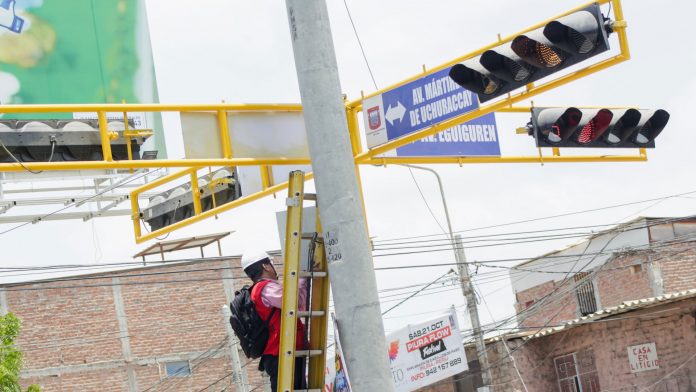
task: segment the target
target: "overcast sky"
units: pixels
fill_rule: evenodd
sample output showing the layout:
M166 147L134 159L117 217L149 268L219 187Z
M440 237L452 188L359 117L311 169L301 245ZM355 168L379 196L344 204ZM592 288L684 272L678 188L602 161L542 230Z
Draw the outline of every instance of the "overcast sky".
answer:
M453 165L434 166L443 178L454 231L472 229L696 191L696 134L689 116L696 100L696 53L687 49L673 31L676 26L689 26L696 7L687 1L652 2L637 0L624 2L632 60L534 98L534 105L625 106L667 109L673 117L645 163L600 163ZM257 103L288 103L300 101L284 1L198 1L147 0L160 102L183 103ZM433 67L495 41L497 34L508 35L578 5L579 1L535 0L520 2L500 0L440 1L346 0L378 86L383 88L420 72L423 66ZM119 217L87 222L47 222L30 225L3 235L3 265L36 265L125 261L145 246L135 244L129 218ZM431 216L407 169L398 166L380 167L361 167L370 234L378 240L441 233L446 223L437 185L430 173L413 171L425 197L439 224ZM236 231L222 244L225 254L239 254L250 244L270 249L279 248L274 212L283 208L283 194L274 200L273 196L171 234L175 238L226 231ZM685 197L484 230L467 232L463 235L481 235L623 222L639 215L674 216L696 214L696 193ZM342 1L328 1L342 88L351 100L375 90ZM412 300L390 313L385 325L388 330L422 319L430 312L465 303L456 289ZM514 133L529 120L528 114L500 114L496 115L502 155L537 155L532 138ZM473 248L465 251L469 261L531 257L565 246L576 240L565 240L521 245ZM496 320L513 313L514 298L507 279L481 279L479 289ZM447 272L449 266L376 272L380 289L427 282ZM374 258L377 267L453 262L452 252L434 252L413 255ZM168 138L179 139L177 117L166 116L165 129ZM484 323L491 317L483 303L480 312ZM173 149L169 156L176 159L184 153ZM618 52L615 34L610 55ZM477 273L496 271L481 267Z

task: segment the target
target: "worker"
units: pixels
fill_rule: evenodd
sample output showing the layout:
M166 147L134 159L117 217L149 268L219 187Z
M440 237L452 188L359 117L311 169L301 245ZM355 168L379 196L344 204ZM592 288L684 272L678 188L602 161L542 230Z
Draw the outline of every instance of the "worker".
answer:
M241 263L242 269L253 282L251 294L251 299L259 316L268 322L269 331L267 344L259 363L259 370L266 372L270 378L272 392L277 392L281 319L281 314L283 291L283 285L278 280L278 275L272 263L271 258L265 251L248 251L242 256ZM295 358L294 389L306 389L305 368L304 358ZM306 310L308 278L300 279L299 288L298 307L300 311ZM298 317L297 323L296 342L296 350L305 350L305 327Z

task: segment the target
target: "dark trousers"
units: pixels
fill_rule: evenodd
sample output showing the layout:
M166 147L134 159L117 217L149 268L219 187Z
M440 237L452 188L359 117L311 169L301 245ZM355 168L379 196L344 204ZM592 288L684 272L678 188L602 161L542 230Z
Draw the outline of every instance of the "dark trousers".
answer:
M270 379L272 392L277 392L278 369L279 361L278 356L264 355L261 358L259 367L263 369L269 375ZM305 358L296 358L295 362L294 379L294 389L305 389L307 388L305 376Z

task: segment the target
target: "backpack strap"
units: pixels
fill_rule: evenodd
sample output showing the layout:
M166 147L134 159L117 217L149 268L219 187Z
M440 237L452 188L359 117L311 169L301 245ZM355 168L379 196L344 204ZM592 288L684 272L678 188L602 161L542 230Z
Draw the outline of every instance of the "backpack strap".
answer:
M266 325L267 329L269 326L269 324L277 309L278 308L272 307L270 307L271 311L268 318L264 321ZM253 303L254 296L253 294L255 288L258 283L262 283L262 286L266 286L264 285L268 284L263 282L270 282L267 280L263 280L265 281L260 281L253 284L250 288L251 298ZM257 298L262 301L261 297L261 293L259 293ZM260 290L262 291L264 287L261 287Z
M268 329L271 320L274 315L274 314L277 309L278 308L272 307L271 313L270 314L267 320L264 320L266 324L266 325Z

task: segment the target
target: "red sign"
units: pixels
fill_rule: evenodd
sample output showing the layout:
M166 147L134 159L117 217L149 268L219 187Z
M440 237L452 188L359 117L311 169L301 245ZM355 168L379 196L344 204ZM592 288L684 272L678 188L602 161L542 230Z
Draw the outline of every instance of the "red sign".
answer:
M406 343L407 351L410 352L414 351L422 347L443 339L451 335L451 330L450 326L444 326L446 327L431 332L426 335L421 336Z

